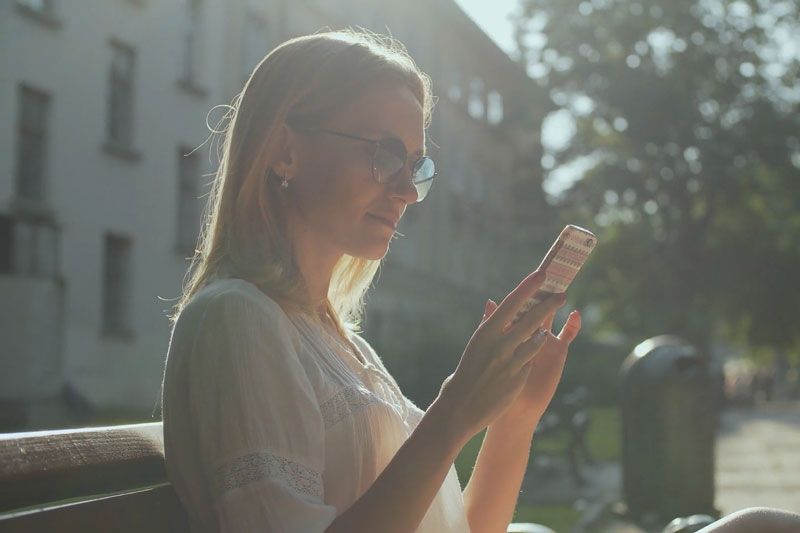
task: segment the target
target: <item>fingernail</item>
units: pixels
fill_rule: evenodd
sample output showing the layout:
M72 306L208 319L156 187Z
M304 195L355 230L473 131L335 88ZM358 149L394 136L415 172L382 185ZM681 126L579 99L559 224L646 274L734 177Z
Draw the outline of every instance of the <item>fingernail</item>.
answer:
M491 300L487 300L485 304L484 311L484 317L488 312L488 311L490 303Z

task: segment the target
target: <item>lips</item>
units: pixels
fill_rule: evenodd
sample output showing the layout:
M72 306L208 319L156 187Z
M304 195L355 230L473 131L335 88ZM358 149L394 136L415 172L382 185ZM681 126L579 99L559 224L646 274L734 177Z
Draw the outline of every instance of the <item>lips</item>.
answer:
M399 219L400 218L395 218L391 216L384 215L380 215L369 213L369 215L382 221L388 225L396 229Z

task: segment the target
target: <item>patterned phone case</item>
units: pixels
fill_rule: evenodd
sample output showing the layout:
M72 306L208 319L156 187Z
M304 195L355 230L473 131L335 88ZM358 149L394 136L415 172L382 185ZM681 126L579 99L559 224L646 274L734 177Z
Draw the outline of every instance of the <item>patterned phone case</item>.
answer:
M590 230L574 225L567 225L553 244L539 266L538 270L544 269L546 273L546 280L539 290L526 302L510 323L512 325L533 306L539 304L555 294L565 292L596 244L597 238Z

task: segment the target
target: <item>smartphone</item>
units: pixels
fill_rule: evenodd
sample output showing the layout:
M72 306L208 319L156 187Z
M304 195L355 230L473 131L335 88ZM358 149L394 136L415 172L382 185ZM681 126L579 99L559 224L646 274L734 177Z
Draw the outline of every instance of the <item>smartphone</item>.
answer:
M546 274L546 279L540 288L523 306L515 316L507 327L511 326L518 320L533 306L545 301L554 295L565 292L597 243L597 238L590 230L574 225L567 225L561 232L542 261L537 270L544 270Z

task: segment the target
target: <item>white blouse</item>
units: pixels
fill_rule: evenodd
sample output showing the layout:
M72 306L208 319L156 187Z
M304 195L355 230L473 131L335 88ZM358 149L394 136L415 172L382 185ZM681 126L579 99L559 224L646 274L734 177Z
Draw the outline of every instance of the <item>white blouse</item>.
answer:
M214 279L194 295L178 317L169 342L162 394L165 457L168 476L186 509L192 532L322 532L367 490L416 427L424 412L405 397L371 346L359 334L350 335L366 366L322 327L299 315L289 314L250 282L237 278ZM452 466L416 532L428 533L469 532L456 468Z

